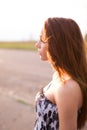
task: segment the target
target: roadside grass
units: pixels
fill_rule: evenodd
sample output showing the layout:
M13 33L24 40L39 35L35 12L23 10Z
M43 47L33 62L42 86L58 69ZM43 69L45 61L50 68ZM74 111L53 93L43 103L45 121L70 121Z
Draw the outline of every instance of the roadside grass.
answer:
M17 49L30 50L35 51L36 49L35 45L36 41L12 41L8 42L0 42L0 48L5 49Z

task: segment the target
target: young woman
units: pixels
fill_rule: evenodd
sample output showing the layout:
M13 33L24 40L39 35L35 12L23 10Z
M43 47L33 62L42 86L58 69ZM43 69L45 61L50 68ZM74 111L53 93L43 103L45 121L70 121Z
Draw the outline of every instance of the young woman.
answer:
M39 92L38 93L36 97L36 108L37 116L35 124L34 130L78 130L82 128L84 126L87 119L87 64L86 57L84 49L84 43L82 35L80 29L78 25L74 20L66 18L59 18L55 17L53 18L48 18L45 22L41 32L40 39L36 44L41 59L45 61L48 60L52 67L54 72L52 81Z

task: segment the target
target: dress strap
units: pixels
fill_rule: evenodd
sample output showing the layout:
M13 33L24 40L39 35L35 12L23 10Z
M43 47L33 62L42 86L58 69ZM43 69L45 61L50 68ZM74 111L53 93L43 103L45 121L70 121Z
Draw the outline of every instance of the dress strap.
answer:
M42 88L42 91L43 93L47 91L50 87L52 83L52 80L47 86Z

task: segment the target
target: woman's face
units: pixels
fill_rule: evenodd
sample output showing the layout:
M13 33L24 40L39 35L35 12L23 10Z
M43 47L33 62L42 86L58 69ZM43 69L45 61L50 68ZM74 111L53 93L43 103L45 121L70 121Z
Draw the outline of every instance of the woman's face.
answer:
M40 35L40 39L36 44L36 46L38 50L38 52L42 61L43 59L44 61L48 60L47 55L47 43L46 43L43 41L42 40Z

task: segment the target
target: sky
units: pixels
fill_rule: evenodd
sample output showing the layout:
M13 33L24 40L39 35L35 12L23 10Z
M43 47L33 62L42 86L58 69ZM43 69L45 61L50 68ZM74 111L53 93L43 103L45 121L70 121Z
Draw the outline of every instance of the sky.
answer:
M77 22L81 29L83 35L85 35L86 32L87 34L87 0L0 0L0 41L24 41L29 40L38 39L39 36L44 22L46 18L51 17L65 17L74 19Z

